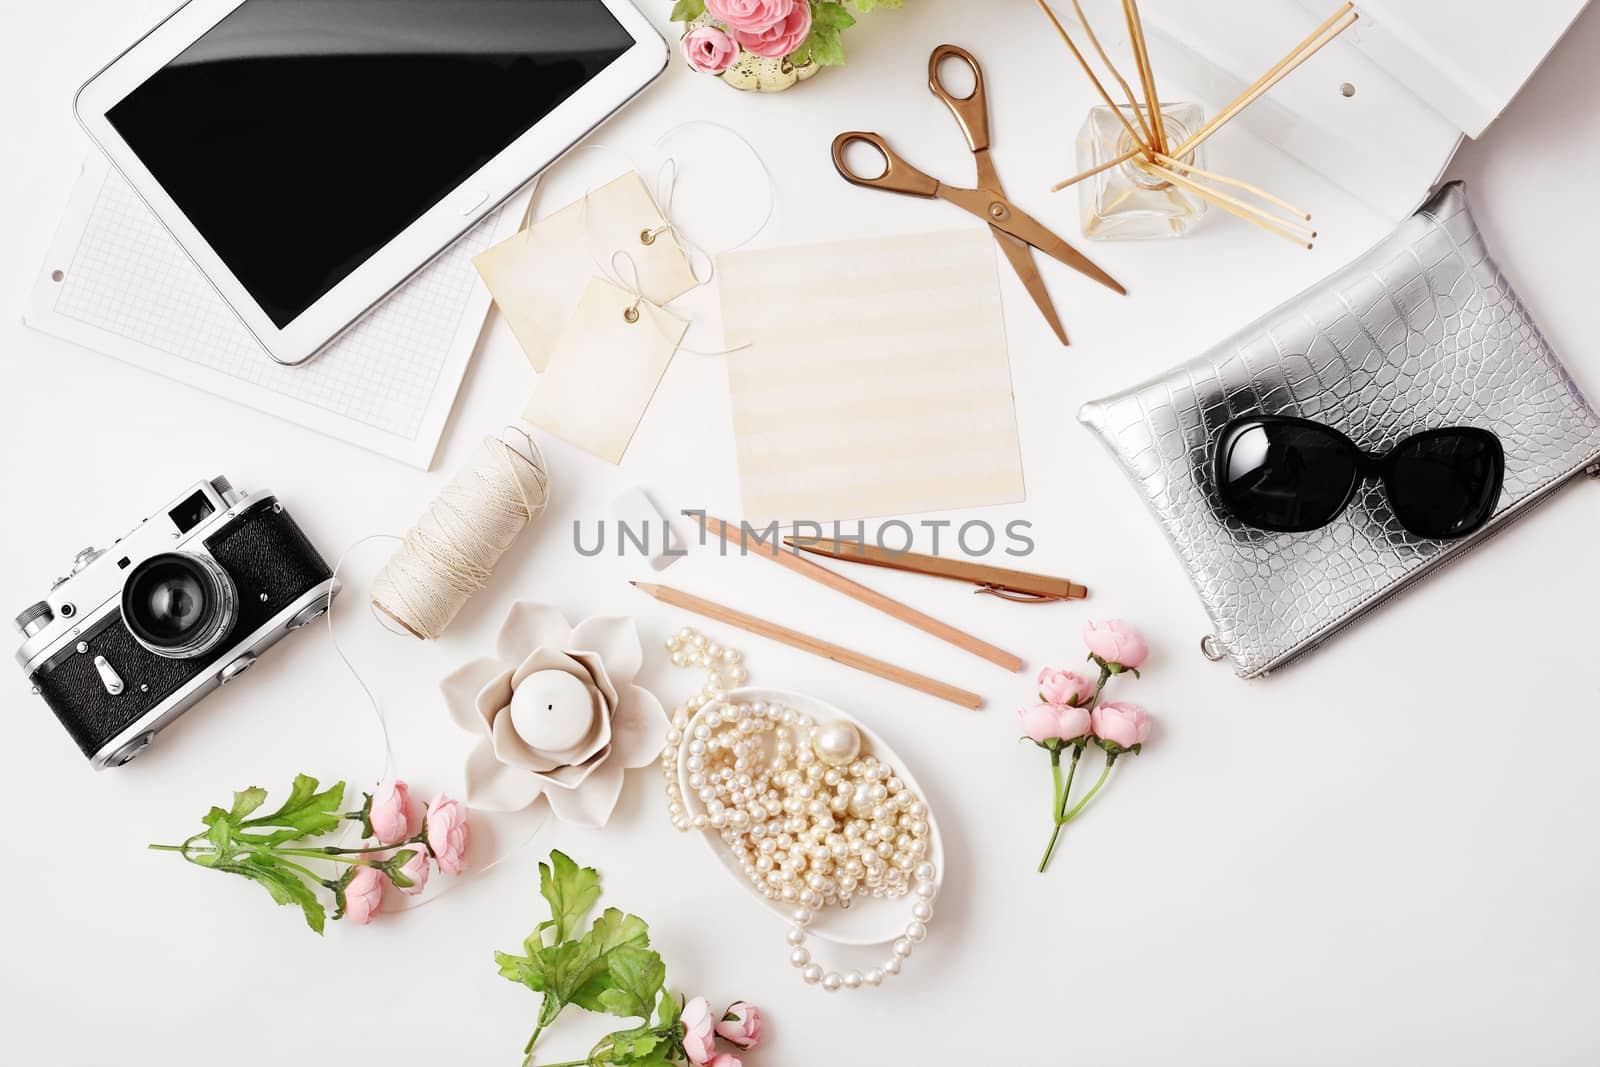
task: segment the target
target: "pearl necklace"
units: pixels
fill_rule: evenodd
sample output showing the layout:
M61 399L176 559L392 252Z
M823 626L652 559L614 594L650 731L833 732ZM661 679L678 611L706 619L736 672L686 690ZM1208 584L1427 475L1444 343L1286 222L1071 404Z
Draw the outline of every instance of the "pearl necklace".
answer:
M715 829L753 887L769 900L795 903L787 936L791 961L806 982L830 991L880 985L886 976L899 974L914 945L925 939L937 889L936 868L926 860L930 831L925 804L910 791L888 765L861 751L861 735L848 720L817 724L808 715L760 701L727 703L727 691L748 679L739 651L722 647L685 626L665 642L673 665L705 667L707 684L674 710L662 755L669 818L679 831ZM826 972L804 947L816 909L836 905L847 909L857 897L887 898L915 895L910 919L885 962L866 971ZM688 785L704 810L690 815L678 778L681 753Z

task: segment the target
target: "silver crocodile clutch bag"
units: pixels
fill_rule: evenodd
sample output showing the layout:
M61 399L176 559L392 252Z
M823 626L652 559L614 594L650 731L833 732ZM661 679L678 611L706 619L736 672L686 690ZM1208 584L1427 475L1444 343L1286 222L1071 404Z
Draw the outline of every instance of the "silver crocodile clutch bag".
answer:
M1188 571L1217 631L1203 644L1213 659L1226 653L1242 678L1265 674L1305 653L1417 579L1476 546L1567 481L1600 463L1600 422L1486 249L1460 183L1451 183L1365 255L1207 352L1157 379L1083 406L1079 417L1099 435L1144 494ZM1368 451L1383 451L1413 431L1448 425L1476 425L1497 433L1506 453L1502 493L1493 518L1469 537L1447 542L1416 538L1394 521L1377 482L1365 482L1354 501L1331 525L1308 533L1270 533L1245 526L1220 507L1211 478L1215 434L1233 417L1251 413L1293 414L1335 426Z

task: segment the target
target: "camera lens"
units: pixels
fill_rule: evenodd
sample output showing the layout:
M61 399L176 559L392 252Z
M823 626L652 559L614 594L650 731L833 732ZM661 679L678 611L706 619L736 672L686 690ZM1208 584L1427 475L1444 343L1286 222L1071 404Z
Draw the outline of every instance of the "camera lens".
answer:
M237 616L237 595L232 580L215 562L206 557L181 553L166 553L149 558L134 568L124 583L121 600L123 621L138 642L157 655L169 658L191 658L212 649L228 631Z

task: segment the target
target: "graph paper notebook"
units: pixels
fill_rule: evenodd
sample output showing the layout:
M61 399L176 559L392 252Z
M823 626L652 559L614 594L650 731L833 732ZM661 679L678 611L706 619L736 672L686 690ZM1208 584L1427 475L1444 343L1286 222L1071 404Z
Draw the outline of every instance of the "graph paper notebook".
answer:
M126 182L98 155L87 162L36 283L24 320L32 327L331 436L423 468L429 467L491 301L471 263L472 257L516 230L530 194L524 191L469 232L387 298L310 364L286 368L272 362Z

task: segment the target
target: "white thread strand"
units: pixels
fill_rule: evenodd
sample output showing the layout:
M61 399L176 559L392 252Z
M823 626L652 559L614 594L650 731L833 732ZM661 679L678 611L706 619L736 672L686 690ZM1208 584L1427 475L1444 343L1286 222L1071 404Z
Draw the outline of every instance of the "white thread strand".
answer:
M647 190L663 220L662 224L648 231L652 238L669 233L684 251L696 289L710 284L715 274L715 255L689 236L672 215L672 206L679 175L678 159L667 155L658 167L654 192ZM590 222L589 203L592 188L586 187L581 203L586 252L600 275L626 291L634 298L630 308L636 311L640 302L649 300L640 287L637 263L628 248L604 250L595 239ZM690 120L673 127L659 136L652 147L659 149L669 138L688 128L700 126L718 130L734 138L745 148L760 168L766 183L767 203L761 219L749 233L721 251L732 251L745 246L765 230L774 215L776 206L776 185L764 160L752 144L732 128L710 120ZM678 351L697 356L717 356L728 355L752 347L748 341L733 346L711 350L702 350L681 342L673 347ZM641 170L628 153L597 141L574 149L614 153L623 158L635 172ZM674 340L661 323L652 317L652 326L667 340ZM704 278L696 267L696 256L703 257L708 265ZM628 268L627 278L619 267L619 256Z
M401 546L373 582L371 603L419 638L430 639L440 636L470 597L486 583L496 563L521 532L548 504L548 476L543 457L530 434L518 427L507 427L500 437L486 436L471 462L457 473L404 538ZM518 443L505 440L514 433L522 439Z

